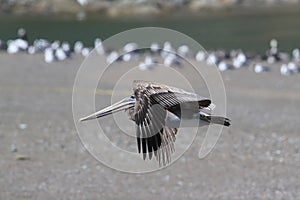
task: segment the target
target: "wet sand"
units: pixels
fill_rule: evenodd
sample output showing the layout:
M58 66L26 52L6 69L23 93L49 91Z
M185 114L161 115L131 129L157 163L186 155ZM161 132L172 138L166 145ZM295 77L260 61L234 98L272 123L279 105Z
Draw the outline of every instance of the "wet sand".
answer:
M76 132L72 114L72 87L76 73L83 59L79 56L67 61L50 64L43 63L43 55L27 55L23 54L11 55L0 53L0 164L0 199L148 199L152 198L159 199L297 199L300 195L300 133L300 94L300 75L290 76L281 76L276 65L270 73L256 74L248 69L222 72L227 94L227 105L228 115L232 120L232 125L229 129L225 129L211 154L202 160L198 159L201 135L196 140L188 151L178 160L170 166L160 171L144 174L131 174L119 172L103 165L93 158L83 147Z

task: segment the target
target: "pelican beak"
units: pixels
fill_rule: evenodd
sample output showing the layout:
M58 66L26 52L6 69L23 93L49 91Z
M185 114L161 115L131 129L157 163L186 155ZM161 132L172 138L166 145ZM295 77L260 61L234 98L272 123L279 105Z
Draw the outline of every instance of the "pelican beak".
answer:
M130 97L128 97L112 105L105 108L90 115L79 119L79 121L83 121L100 118L101 117L117 112L124 110L133 106L135 102L135 99Z

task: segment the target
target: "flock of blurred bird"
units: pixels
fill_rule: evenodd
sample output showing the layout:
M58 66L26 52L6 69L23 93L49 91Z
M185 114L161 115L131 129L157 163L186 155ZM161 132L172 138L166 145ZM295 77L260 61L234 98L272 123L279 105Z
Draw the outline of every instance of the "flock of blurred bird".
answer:
M265 53L261 54L257 53L248 53L238 49L227 51L223 50L209 51L201 50L196 53L192 51L190 47L186 45L182 45L175 49L170 42L167 41L162 44L156 43L152 43L149 48L139 48L138 44L131 42L123 46L119 51L115 50L110 50L104 46L100 38L96 38L94 41L94 47L87 47L80 41L76 41L72 47L68 42L55 41L51 42L45 39L35 39L32 44L29 43L27 33L24 28L19 28L16 37L7 41L2 41L0 38L0 50L6 51L10 54L14 54L20 52L27 52L30 54L43 53L45 62L50 63L57 61L62 61L72 57L75 54L87 57L91 52L94 49L97 54L106 56L106 61L108 65L117 62L127 62L135 60L140 62L138 66L140 70L152 70L160 63L168 67L178 67L182 66L185 59L194 59L200 62L206 62L208 65L215 66L221 71L232 70L246 67L250 67L256 73L270 72L275 68L273 64L275 63L279 63L279 70L282 75L291 75L300 73L300 52L299 48L293 49L291 53L283 52L279 51L278 46L278 42L275 38L270 41L270 46Z

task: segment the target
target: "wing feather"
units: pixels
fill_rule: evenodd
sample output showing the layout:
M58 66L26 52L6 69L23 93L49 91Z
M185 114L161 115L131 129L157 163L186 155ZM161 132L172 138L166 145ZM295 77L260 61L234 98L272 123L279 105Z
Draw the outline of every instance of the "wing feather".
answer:
M211 104L211 100L200 96L196 94L190 93L186 94L178 93L166 92L168 93L156 93L151 95L151 98L167 109L176 105L184 103L191 103L198 102L199 108L206 107L207 107Z
M171 127L165 126L165 119L169 108L185 103L185 104L198 102L199 107L207 107L211 104L210 100L193 93L189 93L180 89L152 82L142 81L133 81L133 88L136 101L134 109L134 117L137 128L137 140L139 153L143 153L143 157L145 160L147 153L150 160L154 154L160 165L165 165L171 162L171 154L175 151L174 144L176 139L177 129Z

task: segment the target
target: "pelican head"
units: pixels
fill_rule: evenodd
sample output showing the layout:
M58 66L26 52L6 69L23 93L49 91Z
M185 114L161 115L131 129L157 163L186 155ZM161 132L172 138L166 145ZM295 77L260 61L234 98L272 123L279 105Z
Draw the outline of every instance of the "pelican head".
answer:
M129 97L127 97L116 103L103 109L83 118L79 119L79 121L83 121L100 118L101 117L117 112L124 110L126 110L133 107L136 101L135 97L133 95Z

